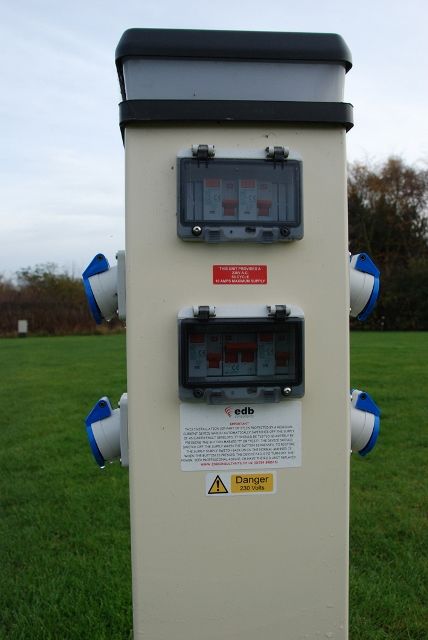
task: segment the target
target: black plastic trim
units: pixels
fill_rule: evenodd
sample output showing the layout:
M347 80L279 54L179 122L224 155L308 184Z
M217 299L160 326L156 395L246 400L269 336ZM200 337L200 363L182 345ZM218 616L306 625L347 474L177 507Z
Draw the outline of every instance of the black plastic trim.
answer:
M118 44L115 55L118 69L124 57L149 57L244 60L242 59L262 60L329 62L343 64L347 71L352 67L352 59L350 50L340 35L332 33L267 32L211 30L169 29L155 29L133 28L125 31Z
M209 121L226 122L273 122L311 124L336 125L344 126L347 132L353 127L353 106L348 103L323 102L267 101L207 100L130 100L119 103L119 112L120 126L122 130L128 125L146 122L205 122Z

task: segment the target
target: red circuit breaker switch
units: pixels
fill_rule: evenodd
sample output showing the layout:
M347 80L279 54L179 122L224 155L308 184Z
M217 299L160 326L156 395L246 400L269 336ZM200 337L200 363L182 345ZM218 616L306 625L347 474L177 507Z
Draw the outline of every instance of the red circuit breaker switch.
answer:
M195 343L204 343L205 339L205 338L204 334L200 334L194 333L190 336L190 342Z
M276 355L276 366L280 367L284 367L288 366L289 362L290 354L287 352L277 352Z
M221 357L221 353L208 353L207 356L208 364L208 368L213 369L211 368L216 368L216 369L220 368Z
M223 200L224 214L226 216L235 216L237 211L238 201L237 199L225 199Z
M271 205L272 207L272 201L270 200L257 200L258 214L258 216L269 216Z

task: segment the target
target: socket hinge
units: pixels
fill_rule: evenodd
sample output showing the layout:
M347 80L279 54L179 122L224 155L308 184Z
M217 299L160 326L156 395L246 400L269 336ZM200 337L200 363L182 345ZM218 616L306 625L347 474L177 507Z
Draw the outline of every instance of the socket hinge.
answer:
M288 157L290 152L289 148L282 146L270 146L266 148L266 157L275 161L285 161Z
M199 305L201 306L193 306L193 313L194 317L198 319L203 321L207 321L211 318L216 316L215 306Z
M280 321L285 321L290 314L291 310L285 305L268 305L267 310L268 308L268 316Z
M200 144L198 145L192 145L192 155L199 160L205 161L210 159L215 156L215 145Z

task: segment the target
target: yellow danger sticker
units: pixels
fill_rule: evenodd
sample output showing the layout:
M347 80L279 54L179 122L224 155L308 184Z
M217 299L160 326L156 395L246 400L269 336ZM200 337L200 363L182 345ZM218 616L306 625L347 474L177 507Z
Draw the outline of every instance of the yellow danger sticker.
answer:
M273 473L256 473L258 474L250 473L243 474L232 474L231 479L231 493L244 493L259 492L272 493L274 490L274 478Z
M205 481L206 496L220 496L227 497L241 495L259 495L276 493L276 472L260 472L256 473L252 472L219 472L218 474L212 473L207 473Z

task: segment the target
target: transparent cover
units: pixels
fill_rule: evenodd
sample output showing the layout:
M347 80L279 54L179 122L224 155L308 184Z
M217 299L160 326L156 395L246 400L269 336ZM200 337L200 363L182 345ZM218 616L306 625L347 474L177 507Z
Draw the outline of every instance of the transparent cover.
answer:
M260 159L217 159L206 161L190 158L181 158L180 163L180 191L179 212L181 225L193 225L197 224L213 226L231 225L236 226L249 224L268 227L284 225L288 227L297 227L301 222L301 163L295 159L279 162Z
M188 388L209 386L272 385L296 385L302 383L303 323L298 319L291 319L284 322L266 321L249 321L225 320L211 321L206 324L192 320L184 320L181 324L181 369L183 386Z

